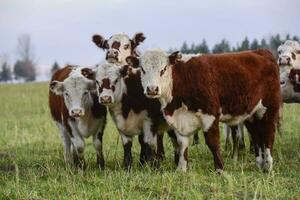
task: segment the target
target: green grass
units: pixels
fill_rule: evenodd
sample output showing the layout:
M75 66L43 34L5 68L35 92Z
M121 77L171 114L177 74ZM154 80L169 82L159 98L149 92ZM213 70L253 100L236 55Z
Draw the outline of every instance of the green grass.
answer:
M123 151L120 139L113 124L110 119L104 135L104 152L106 163L106 171L100 172L97 168L95 162L95 154L90 137L87 141L85 156L89 167L84 171L77 171L65 165L63 159L63 149L58 130L50 116L47 102L48 92L47 84L0 85L0 190L0 199L300 199L300 109L298 105L285 105L284 112L284 134L276 137L273 156L274 160L274 170L270 173L263 173L256 168L254 156L249 153L249 144L239 159L240 163L234 164L228 152L222 151L226 173L219 175L214 173L212 156L204 142L203 135L201 134L201 144L189 147L189 169L187 173L176 172L173 162L173 148L168 138L165 137L166 158L162 164L161 170L153 171L148 167L141 168L138 163L139 153L139 146L136 138L133 147L134 166L130 172L125 172L122 168L122 161ZM224 144L222 140L222 150Z

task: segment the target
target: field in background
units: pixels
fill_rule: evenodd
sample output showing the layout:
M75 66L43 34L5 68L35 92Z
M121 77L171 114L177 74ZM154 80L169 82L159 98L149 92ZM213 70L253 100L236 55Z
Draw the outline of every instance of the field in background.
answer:
M63 149L58 130L50 116L48 106L48 89L46 83L40 84L0 85L0 105L1 110L0 121L0 199L212 199L300 199L300 105L285 105L284 112L284 134L276 137L273 155L274 161L274 171L270 173L263 173L256 168L254 156L249 153L249 147L247 138L247 148L239 158L239 163L235 164L231 158L229 152L222 151L226 172L222 176L214 173L212 156L204 142L203 134L200 134L201 144L189 147L189 169L187 173L176 172L173 162L173 148L168 138L164 137L166 153L166 157L160 171L153 171L148 167L141 168L138 163L139 153L139 147L136 138L133 147L134 166L131 171L127 173L122 168L122 161L123 151L120 139L113 124L110 120L105 131L104 140L104 151L107 169L103 172L99 172L95 164L95 154L90 137L86 143L86 159L89 166L85 171L77 171L65 166L63 159ZM225 145L222 139L222 150Z

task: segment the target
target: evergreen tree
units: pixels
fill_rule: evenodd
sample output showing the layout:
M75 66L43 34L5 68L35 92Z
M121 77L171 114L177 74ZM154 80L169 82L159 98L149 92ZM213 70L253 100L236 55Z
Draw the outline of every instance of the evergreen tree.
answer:
M59 68L60 70L60 67L56 61L55 61L53 65L52 66L51 70L51 74L54 74Z
M210 53L210 52L209 48L205 39L203 39L201 44L196 46L195 51L195 53L199 53L206 54Z
M263 38L261 41L260 45L258 46L261 48L269 48L269 47L265 39Z
M14 71L15 77L17 80L22 78L26 81L34 81L36 76L36 73L34 65L31 60L19 60L15 63L14 67Z
M12 73L10 68L6 62L4 64L3 62L2 69L0 75L0 81L5 81L3 82L11 81L12 79Z
M260 48L259 47L259 43L257 39L254 39L251 44L250 49L253 50Z
M243 51L251 49L250 48L250 46L249 41L247 37L245 37L245 38L242 42L240 48L239 46L238 51Z
M189 53L189 49L187 44L185 41L180 49L180 52L184 54L188 54Z
M214 46L212 51L213 53L217 53L230 52L231 50L229 42L227 40L223 39L222 41Z

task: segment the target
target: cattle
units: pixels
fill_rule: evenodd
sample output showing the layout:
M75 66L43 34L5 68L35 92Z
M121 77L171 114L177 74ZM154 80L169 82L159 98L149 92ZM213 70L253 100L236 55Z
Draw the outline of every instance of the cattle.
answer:
M110 63L113 63L119 66L122 66L126 64L126 57L131 56L137 56L138 54L137 49L136 49L146 38L143 33L136 33L131 40L128 35L124 34L116 34L111 36L108 40L106 39L102 36L98 34L96 34L92 36L92 40L96 45L97 46L105 51L106 51L106 55L105 60Z
M159 99L164 116L169 125L174 129L178 143L179 160L177 169L187 171L189 136L196 130L200 128L204 131L205 141L213 155L215 168L217 172L222 172L224 166L220 152L219 122L223 122L231 126L236 125L243 122L248 130L250 134L255 147L256 164L265 171L271 170L273 165L272 151L275 134L275 124L278 118L280 103L280 92L279 73L278 66L275 59L269 51L260 49L260 50L231 53L204 55L198 57L194 57L186 62L180 60L181 56L179 52L175 52L169 55L161 50L147 50L140 58L132 57L128 57L127 61L130 66L134 68L138 68L141 72L141 80L145 95L149 98Z
M143 138L138 137L141 145L141 152L140 161L141 163L150 162L155 167L159 166L159 161L156 156L157 140L158 133L161 132L161 128L167 126L160 109L160 104L158 100L146 98L142 87L139 73L133 74L128 73L128 66L121 67L112 63L106 63L99 66L96 73L97 86L97 90L99 98L99 103L107 106L119 132L122 140L124 151L124 166L126 170L130 169L132 164L132 159L131 150L133 137L142 133L145 134Z
M293 76L296 74L291 74L291 70L294 68L295 69L300 69L300 45L297 41L287 40L282 44L278 47L277 51L278 55L278 62L280 69L280 76L281 90L283 101L283 102L288 103L299 103L300 101L300 93L295 90L297 88L295 80L296 77Z
M56 71L53 75L50 83L49 94L49 105L52 116L60 131L64 146L64 156L66 163L82 168L87 167L84 158L84 151L85 145L84 138L91 136L93 137L93 144L96 150L97 158L97 164L100 169L104 169L104 159L102 151L102 141L103 133L106 123L106 114L107 112L106 107L99 104L96 89L95 77L93 71L89 68L70 65Z

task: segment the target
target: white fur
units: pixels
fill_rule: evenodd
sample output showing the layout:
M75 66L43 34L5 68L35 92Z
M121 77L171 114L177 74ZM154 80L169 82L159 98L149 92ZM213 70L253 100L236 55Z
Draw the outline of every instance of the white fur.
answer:
M273 160L270 149L268 148L266 148L264 154L264 158L263 169L267 171L271 171L273 167Z
M189 145L189 137L184 136L179 133L180 132L175 131L177 139L177 141L179 145L179 160L177 168L177 170L185 172L187 171L187 160L185 160L184 156L184 152Z
M182 54L182 58L181 59L182 61L187 62L191 59L195 57L201 56L203 54L198 53L196 54Z
M293 103L298 102L299 104L300 100L300 93L294 91L293 87L294 87L291 82L288 78L286 78L284 84L281 84L281 93L283 100L283 102L288 103Z
M252 116L255 114L259 119L263 118L264 115L266 111L266 107L262 105L262 100L260 100L250 113L246 113L242 115L237 116L233 116L230 114L225 114L225 115L221 113L220 117L220 121L225 123L231 126L240 124L242 122L246 120L251 120Z
M262 151L260 147L259 149L259 153L257 157L256 158L256 164L259 169L261 169L263 164L263 162Z

